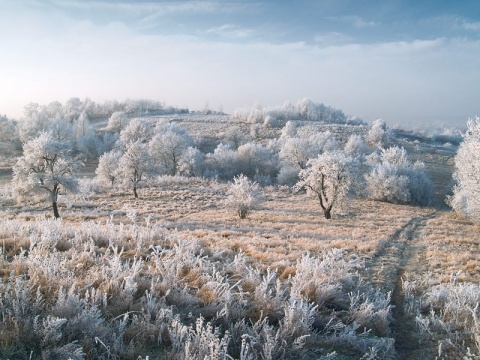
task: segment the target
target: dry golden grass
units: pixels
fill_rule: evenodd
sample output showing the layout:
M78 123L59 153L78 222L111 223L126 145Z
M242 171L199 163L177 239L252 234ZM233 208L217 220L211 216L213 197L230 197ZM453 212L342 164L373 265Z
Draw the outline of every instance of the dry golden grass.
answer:
M471 221L463 218L451 212L438 212L435 217L427 222L418 239L418 245L423 249L419 254L423 260L426 269L433 273L439 279L445 282L449 282L451 273L459 273L458 281L477 283L480 282L480 264L478 260L480 251L480 224Z

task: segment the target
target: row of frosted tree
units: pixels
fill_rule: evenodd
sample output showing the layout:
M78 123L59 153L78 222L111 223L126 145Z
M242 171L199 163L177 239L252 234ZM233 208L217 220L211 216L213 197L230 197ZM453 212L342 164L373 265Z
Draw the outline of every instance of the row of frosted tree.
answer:
M144 100L106 101L102 103L97 103L87 98L83 100L76 98L71 98L63 104L56 100L46 105L41 105L37 103L29 103L24 108L23 118L19 121L7 118L7 116L0 116L0 155L17 155L21 152L22 144L36 137L42 132L51 132L53 137L58 140L71 142L76 152L86 159L94 159L111 148L116 139L113 132L97 132L92 124L103 119L109 119L115 114L109 126L114 127L115 122L120 122L125 118L135 116L161 115L168 114L183 114L188 113L189 109L170 107L158 101Z
M382 201L406 204L428 205L432 199L433 188L422 163L411 161L405 149L393 145L392 134L383 121L375 121L364 136L353 134L346 142L339 139L330 131L320 131L318 127L298 126L298 121L287 121L277 137L256 139L239 127L233 126L219 137L218 144L212 152L204 152L198 149L202 139L192 137L186 130L175 123L146 117L129 117L125 112L117 111L110 116L106 127L96 130L87 122L86 136L98 142L90 156L98 156L97 179L105 188L120 187L129 189L137 198L139 188L154 184L157 176L162 175L194 176L228 181L243 176L262 185L290 186L305 190L316 198L326 217L330 218L333 207L340 208L348 196L360 196ZM74 191L77 183L75 175L81 165L80 158L85 157L81 137L69 136L71 128L68 121L64 121L60 127L54 120L50 125L37 129L38 135L25 142L22 155L15 165L13 183L18 199L25 200L33 193L49 197L53 207L55 217L59 217L57 204L58 194L64 191ZM77 127L81 123L84 115L80 114L76 122Z

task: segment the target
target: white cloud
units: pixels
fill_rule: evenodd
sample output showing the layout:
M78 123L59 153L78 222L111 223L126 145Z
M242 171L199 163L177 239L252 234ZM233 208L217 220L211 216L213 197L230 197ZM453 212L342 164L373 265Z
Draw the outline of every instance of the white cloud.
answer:
M226 24L219 27L210 28L202 33L209 34L213 34L218 35L225 38L236 39L244 39L252 36L255 32L251 29L244 28L231 24Z
M479 31L480 31L480 22L463 22L463 27L468 30Z
M343 16L327 17L328 19L335 20L339 20L346 23L350 24L354 27L359 29L363 28L367 28L374 27L378 25L376 22L367 20L359 16L355 15L346 15L348 16Z
M314 42L315 42L322 45L328 45L343 44L348 43L352 41L352 37L342 33L336 32L326 32L324 33L316 34L314 37Z

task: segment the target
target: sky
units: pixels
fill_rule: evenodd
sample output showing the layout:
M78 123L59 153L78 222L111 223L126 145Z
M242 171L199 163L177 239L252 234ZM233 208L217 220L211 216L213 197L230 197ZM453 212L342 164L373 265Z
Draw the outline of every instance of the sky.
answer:
M151 99L194 110L208 108L228 112L257 104L267 107L306 98L343 110L347 115L358 116L369 122L381 118L391 125L462 126L470 118L480 114L480 0L347 0L243 1L43 0L0 0L0 113L16 119L22 118L24 106L30 102L45 104L55 100L63 102L72 97L89 98L95 101L135 99Z

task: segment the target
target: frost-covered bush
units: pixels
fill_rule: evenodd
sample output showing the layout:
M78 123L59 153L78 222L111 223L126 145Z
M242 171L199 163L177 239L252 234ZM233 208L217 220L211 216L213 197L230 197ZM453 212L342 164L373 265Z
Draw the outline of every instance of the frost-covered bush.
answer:
M278 185L294 186L299 180L299 175L300 169L297 167L292 165L284 164L281 168L277 176L276 181Z
M344 147L344 151L349 154L356 155L365 155L369 153L370 151L369 147L366 144L362 137L363 136L352 134L349 138L347 142Z
M398 168L389 164L375 164L369 173L365 175L365 179L367 186L366 190L369 198L373 200L383 201L391 203L400 203L405 204L411 202L411 196L409 192L409 180L407 176L399 174Z
M381 154L377 157L369 156L372 161L370 171L365 175L366 189L367 197L374 200L403 204L426 205L430 204L433 196L433 186L426 172L425 165L419 161L412 163L405 149L401 148L395 146L387 149L381 149Z
M236 176L240 175L242 171L240 164L239 157L238 153L229 146L224 144L219 144L215 149L213 153L206 154L205 159L205 170L204 175L208 178L232 179Z
M9 156L18 153L21 148L21 144L18 127L14 121L7 118L6 116L0 115L0 154Z
M407 283L405 294L408 306L407 310L415 315L417 326L430 340L435 340L438 344L438 352L440 356L469 359L477 358L480 353L480 308L479 304L480 286L476 284L460 283L456 281L456 275L452 274L450 282L434 285L424 290L419 289L414 283Z
M266 180L270 177L269 183L275 177L278 171L278 157L272 148L251 142L239 146L238 150L233 150L230 146L223 144L218 145L214 152L205 156L205 168L204 175L207 177L217 177L221 179L229 180L242 174L252 179L256 177Z
M245 219L248 215L259 203L261 195L259 189L259 184L252 182L244 175L239 175L233 179L233 183L227 191L227 197L225 201L226 206L234 210L240 219Z

